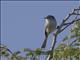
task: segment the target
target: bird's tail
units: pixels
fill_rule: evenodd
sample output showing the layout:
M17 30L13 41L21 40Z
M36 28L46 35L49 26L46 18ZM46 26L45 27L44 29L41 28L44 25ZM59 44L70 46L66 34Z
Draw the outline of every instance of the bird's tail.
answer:
M45 48L46 46L47 41L47 37L46 37L42 44L41 48Z
M42 44L41 48L45 48L46 46L48 35L48 33L47 33L45 28L45 38Z

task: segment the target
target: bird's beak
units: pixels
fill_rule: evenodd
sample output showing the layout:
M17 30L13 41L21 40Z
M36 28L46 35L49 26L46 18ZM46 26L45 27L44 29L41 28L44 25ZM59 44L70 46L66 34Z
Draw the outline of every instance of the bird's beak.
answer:
M41 18L39 19L44 20L46 18Z

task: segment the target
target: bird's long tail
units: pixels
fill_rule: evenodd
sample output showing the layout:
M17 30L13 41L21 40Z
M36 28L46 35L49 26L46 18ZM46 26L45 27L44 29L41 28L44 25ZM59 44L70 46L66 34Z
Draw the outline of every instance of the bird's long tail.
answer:
M46 46L48 35L48 34L45 29L45 38L42 44L41 48L45 48Z
M41 48L45 48L46 47L47 39L46 37L42 44Z

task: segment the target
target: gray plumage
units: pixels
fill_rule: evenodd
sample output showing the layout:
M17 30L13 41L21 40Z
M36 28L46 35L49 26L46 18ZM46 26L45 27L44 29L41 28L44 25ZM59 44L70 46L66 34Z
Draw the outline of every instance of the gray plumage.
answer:
M41 48L45 48L46 46L48 36L51 32L55 31L57 24L55 17L51 15L49 15L45 17L45 25L44 23L45 27L45 38L42 44Z

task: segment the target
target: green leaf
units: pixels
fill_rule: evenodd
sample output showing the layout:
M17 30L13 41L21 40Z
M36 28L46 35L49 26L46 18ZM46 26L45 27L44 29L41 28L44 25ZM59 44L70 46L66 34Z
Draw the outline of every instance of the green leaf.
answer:
M26 55L27 56L32 56L34 54L30 51L28 51Z
M40 55L41 53L41 49L39 48L38 47L35 51L36 55Z

